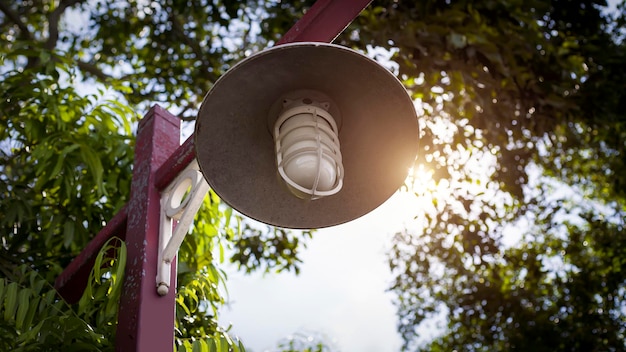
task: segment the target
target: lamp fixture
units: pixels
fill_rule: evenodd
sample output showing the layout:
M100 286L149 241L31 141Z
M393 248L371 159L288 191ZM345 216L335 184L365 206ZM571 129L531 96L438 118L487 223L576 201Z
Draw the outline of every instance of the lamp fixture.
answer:
M291 192L299 198L313 200L335 194L341 190L343 183L343 176L344 172L341 157L338 127L334 117L329 112L331 100L322 93L314 91L300 90L287 95L280 100L282 109L273 126L273 135L275 143L276 160L278 172Z
M274 226L305 229L333 226L358 218L379 206L401 186L415 160L419 132L416 113L411 99L402 85L394 75L373 60L353 50L337 45L322 43L294 43L273 47L246 58L231 68L217 80L205 97L199 111L194 133L196 154L200 170L210 186L223 201L246 216Z

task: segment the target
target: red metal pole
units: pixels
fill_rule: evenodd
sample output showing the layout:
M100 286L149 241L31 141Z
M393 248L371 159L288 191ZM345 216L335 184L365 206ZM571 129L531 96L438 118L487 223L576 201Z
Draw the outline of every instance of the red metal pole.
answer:
M160 203L161 196L156 184L157 171L180 146L180 120L163 109L157 106L152 108L139 124L135 150L135 158L127 223L126 240L128 258L122 294L120 299L118 323L116 335L116 351L171 351L174 346L175 290L170 290L166 296L157 295L155 280L157 267L157 258L159 243L159 232L161 208ZM172 277L175 277L176 265L172 262Z
M309 41L330 43L347 27L372 0L317 0L311 8L306 13L281 39L277 44L283 44L293 42L302 42Z

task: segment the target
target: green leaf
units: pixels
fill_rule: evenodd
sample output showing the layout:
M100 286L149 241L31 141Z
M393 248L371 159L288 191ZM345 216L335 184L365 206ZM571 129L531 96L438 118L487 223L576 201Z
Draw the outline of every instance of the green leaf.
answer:
M67 221L66 221L64 225L63 238L64 239L63 244L66 248L69 248L72 243L74 239L75 224L73 222Z
M76 144L72 144L64 148L58 157L57 161L54 167L50 173L51 177L58 177L59 174L66 160L67 155L78 148L80 146Z
M103 185L103 169L100 158L97 155L89 146L85 145L80 145L80 151L82 159L86 164L97 188L98 194L102 194L106 191Z
M210 338L208 342L209 352L218 352L219 340L217 340L217 337L212 337L214 338Z
M238 345L240 352L246 352L245 346L244 345L240 339L238 342Z
M192 352L208 352L209 350L208 346L205 341L201 339L198 339L194 341L193 344Z
M6 294L4 301L4 320L8 322L14 320L15 314L17 308L18 298L18 285L16 282L12 282L7 285Z
M226 336L222 335L219 340L219 351L222 352L228 352L231 344L230 342L231 342Z
M42 320L29 330L27 330L21 334L18 338L17 343L22 344L29 343L33 341L37 341L38 337L44 340L48 332L44 328L43 334L39 335L43 328L47 325L48 321Z
M15 325L18 330L21 330L28 327L24 323L28 312L30 308L30 290L26 289L21 289L18 294L18 300L17 311L15 319L16 320Z
M32 297L30 302L29 303L28 311L23 321L23 326L28 329L31 328L32 323L34 322L35 317L38 312L40 308L39 306L41 299L39 296L34 296L36 297Z
M232 217L233 210L231 207L227 207L224 212L225 225L224 226L225 228L229 228Z

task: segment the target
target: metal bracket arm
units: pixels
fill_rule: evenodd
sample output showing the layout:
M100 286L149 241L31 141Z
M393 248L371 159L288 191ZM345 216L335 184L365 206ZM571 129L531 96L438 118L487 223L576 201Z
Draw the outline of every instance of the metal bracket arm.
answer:
M176 255L184 238L188 232L196 214L199 209L210 187L199 170L198 162L194 159L172 182L161 195L161 205L159 246L156 282L157 291L160 296L166 296L171 285L171 263Z

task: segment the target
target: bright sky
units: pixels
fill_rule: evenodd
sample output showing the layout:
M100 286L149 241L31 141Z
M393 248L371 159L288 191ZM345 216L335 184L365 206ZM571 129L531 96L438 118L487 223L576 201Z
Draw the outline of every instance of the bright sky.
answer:
M386 260L386 251L391 245L390 237L397 231L401 230L404 223L409 223L414 215L418 200L409 194L398 193L387 202L370 214L346 224L317 231L302 256L303 262L301 273L297 277L294 273L246 275L233 271L229 274L228 285L231 304L222 310L220 320L223 325L233 324L232 333L240 337L248 348L255 352L276 351L277 343L295 333L302 332L325 336L325 341L330 342L334 351L351 352L388 352L400 350L401 340L396 331L395 307L391 303L393 294L386 292L392 279Z

